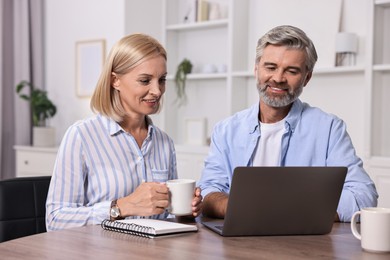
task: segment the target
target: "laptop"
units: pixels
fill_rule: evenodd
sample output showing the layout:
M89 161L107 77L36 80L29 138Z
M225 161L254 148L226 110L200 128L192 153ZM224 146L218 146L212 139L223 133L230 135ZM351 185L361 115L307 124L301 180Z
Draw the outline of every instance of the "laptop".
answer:
M225 219L215 219L203 218L200 223L223 236L248 236L283 235L319 235L329 233L332 228L338 204L347 172L347 167L238 167L234 170Z

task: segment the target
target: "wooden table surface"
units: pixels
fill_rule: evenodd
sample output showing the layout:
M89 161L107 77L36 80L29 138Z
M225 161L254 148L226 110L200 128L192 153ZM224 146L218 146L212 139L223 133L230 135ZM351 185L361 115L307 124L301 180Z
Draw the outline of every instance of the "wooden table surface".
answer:
M104 230L99 225L87 226L79 228L43 233L0 243L0 259L108 259L112 260L121 259L202 259L329 259L390 259L390 254L376 254L363 251L360 246L360 241L353 237L349 223L335 223L331 233L327 235L305 236L268 236L246 237L222 237L205 228L202 224L198 223L199 231L195 233L186 233L151 239Z

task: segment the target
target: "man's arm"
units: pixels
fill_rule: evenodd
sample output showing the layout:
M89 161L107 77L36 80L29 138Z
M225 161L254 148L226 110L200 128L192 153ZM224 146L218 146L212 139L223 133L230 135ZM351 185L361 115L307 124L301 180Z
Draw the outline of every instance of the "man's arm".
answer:
M227 206L228 200L228 194L221 192L214 192L207 194L203 201L203 214L206 216L218 218L224 218L226 213Z

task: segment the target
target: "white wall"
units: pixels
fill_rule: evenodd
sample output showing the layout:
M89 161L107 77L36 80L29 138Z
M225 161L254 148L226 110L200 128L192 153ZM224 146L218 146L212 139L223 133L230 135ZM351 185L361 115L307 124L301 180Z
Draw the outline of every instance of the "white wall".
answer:
M89 105L90 98L81 98L76 96L76 73L75 46L77 41L106 38L106 46L107 52L117 40L124 36L125 28L125 0L47 0L45 4L45 72L45 83L49 96L57 106L58 112L56 116L49 123L57 128L57 143L59 143L67 128L76 121L92 114Z

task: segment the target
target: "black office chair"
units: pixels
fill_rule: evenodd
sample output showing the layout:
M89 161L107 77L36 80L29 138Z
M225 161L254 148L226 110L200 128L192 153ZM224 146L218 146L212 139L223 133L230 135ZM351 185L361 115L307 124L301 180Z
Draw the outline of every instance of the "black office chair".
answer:
M9 179L0 181L0 242L39 233L46 232L45 219L45 205L51 176L42 176L37 177L26 177Z

